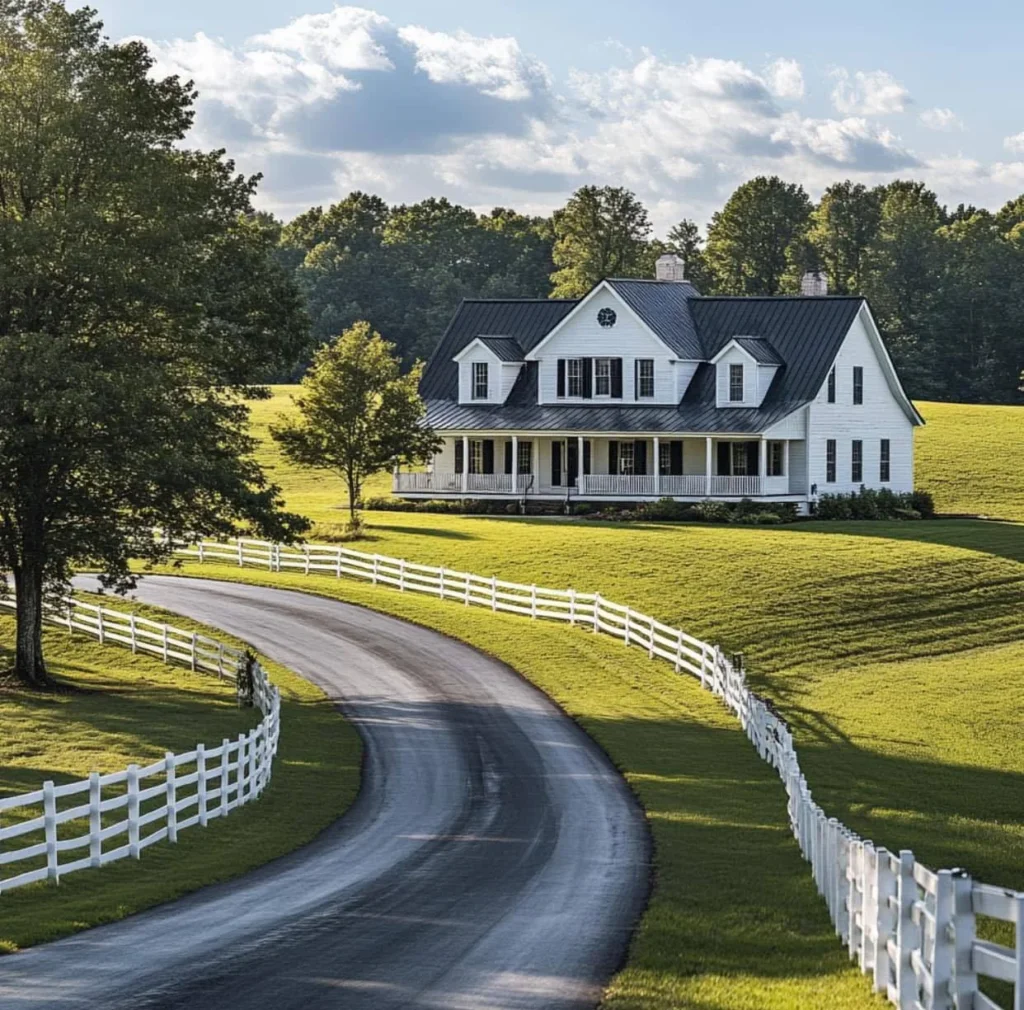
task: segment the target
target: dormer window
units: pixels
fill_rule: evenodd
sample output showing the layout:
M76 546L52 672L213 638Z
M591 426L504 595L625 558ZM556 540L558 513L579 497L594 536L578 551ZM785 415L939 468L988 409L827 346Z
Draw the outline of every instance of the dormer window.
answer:
M476 400L485 400L489 398L489 390L488 363L484 362L474 362L472 376L472 398Z
M730 402L742 402L744 399L744 368L743 364L729 364L729 398Z

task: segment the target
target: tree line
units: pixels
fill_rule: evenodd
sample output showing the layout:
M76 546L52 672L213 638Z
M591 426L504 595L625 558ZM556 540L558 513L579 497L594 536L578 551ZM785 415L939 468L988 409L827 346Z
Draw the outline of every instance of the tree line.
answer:
M275 242L278 261L292 274L304 298L316 343L329 340L361 319L386 336L409 363L430 354L462 298L579 297L603 276L652 277L657 256L672 251L686 259L687 276L703 294L769 296L799 293L801 276L810 270L824 273L830 293L866 295L913 397L974 402L1017 402L1024 357L1024 194L995 213L965 204L950 211L924 183L900 180L871 188L848 180L830 185L815 203L801 186L775 177L759 177L739 186L711 219L704 237L695 221L683 218L662 238L655 237L646 207L631 191L616 186L583 186L549 217L528 216L503 206L483 215L439 197L392 207L378 196L356 191L328 208L314 207L285 225L264 214L260 219Z

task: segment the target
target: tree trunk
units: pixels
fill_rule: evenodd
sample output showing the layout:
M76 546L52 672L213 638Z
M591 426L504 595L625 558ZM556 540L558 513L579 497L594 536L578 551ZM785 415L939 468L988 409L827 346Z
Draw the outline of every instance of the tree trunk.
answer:
M47 672L43 657L42 646L43 564L37 561L29 561L16 567L13 573L16 597L16 643L15 674L27 686L38 689L52 688L54 682Z
M358 482L353 477L349 476L347 478L349 498L350 522L354 528L357 518L357 511L356 506L360 490Z

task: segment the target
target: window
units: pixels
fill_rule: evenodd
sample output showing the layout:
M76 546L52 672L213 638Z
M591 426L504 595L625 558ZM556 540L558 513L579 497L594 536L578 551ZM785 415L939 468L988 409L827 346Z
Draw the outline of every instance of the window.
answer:
M743 476L748 475L748 459L747 444L744 442L733 442L731 445L731 470L733 476ZM737 366L742 369L742 365Z
M611 396L611 359L607 358L598 358L594 359L595 377L595 395L601 397Z
M484 471L483 456L484 452L483 447L483 440L469 440L469 473L474 474L482 474Z
M566 394L570 397L582 397L582 364L580 358L566 359L566 377L567 381L566 390Z
M863 444L862 440L852 440L851 465L851 482L860 484L863 480Z
M654 397L655 393L654 376L654 359L639 359L637 362L637 396L641 398L648 397Z
M619 443L619 473L622 475L632 475L634 472L634 453L635 447L633 441L624 441Z
M744 368L742 364L730 364L729 369L729 402L742 402L744 399Z
M488 399L489 395L488 366L487 362L474 362L472 365L472 399Z
M670 475L672 472L672 442L660 441L659 446L658 473L662 475Z
M863 404L863 368L860 366L853 366L853 405L859 405Z
M532 474L532 443L528 441L520 441L518 444L518 464L517 469L519 474Z
M879 478L880 482L886 483L890 481L890 439L882 439L880 442L880 457Z
M828 374L827 387L827 403L836 403L836 369L834 365Z
M829 439L826 443L826 483L836 483L836 439Z
M784 443L781 441L770 441L768 444L768 476L777 477L785 476L785 456Z

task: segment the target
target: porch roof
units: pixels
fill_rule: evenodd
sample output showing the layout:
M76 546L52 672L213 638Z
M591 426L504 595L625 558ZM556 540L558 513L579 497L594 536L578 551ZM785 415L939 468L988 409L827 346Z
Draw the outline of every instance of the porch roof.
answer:
M519 404L489 405L461 405L449 400L428 400L426 422L438 431L547 431L676 433L685 432L716 434L724 433L757 434L777 423L802 405L798 402L777 403L769 408L718 408L712 403L653 406L629 405L535 405Z

